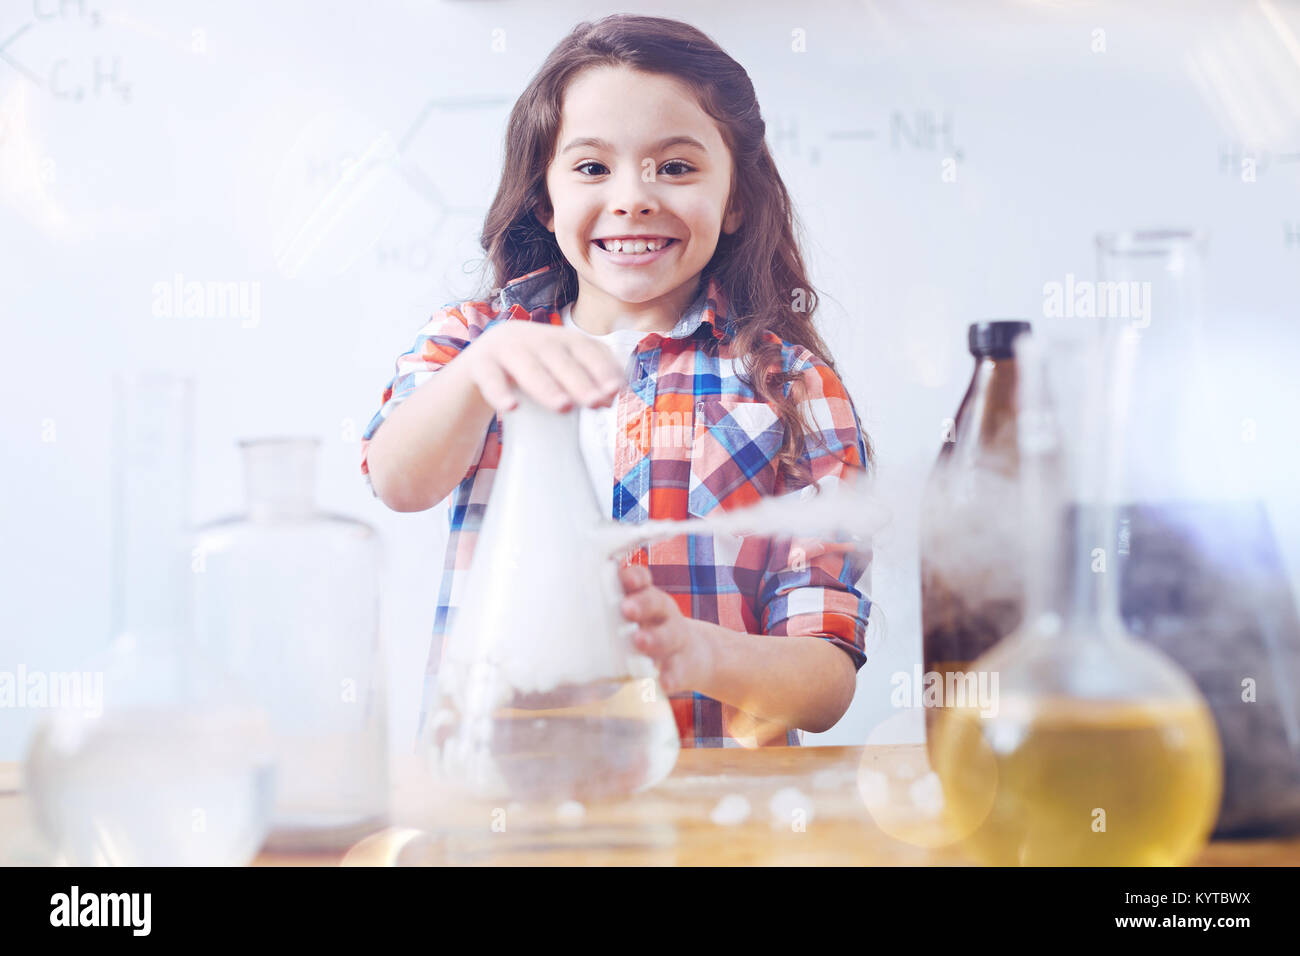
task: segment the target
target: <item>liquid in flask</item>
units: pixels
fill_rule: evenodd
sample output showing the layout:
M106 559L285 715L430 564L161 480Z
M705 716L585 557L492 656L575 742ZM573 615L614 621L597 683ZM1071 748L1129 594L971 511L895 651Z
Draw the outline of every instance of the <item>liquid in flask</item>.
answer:
M966 707L943 713L933 752L936 773L945 784L946 807L959 832L971 831L964 847L984 865L1043 865L1166 866L1187 863L1206 842L1218 806L1221 762L1218 737L1208 709L1198 701L1093 700L1065 696L1003 699L1004 717L991 720Z

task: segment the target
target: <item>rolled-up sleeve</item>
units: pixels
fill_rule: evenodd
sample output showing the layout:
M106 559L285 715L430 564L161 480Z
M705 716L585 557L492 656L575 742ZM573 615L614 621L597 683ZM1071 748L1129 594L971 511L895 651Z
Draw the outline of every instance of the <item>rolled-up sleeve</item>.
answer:
M872 552L870 540L844 530L827 539L786 535L772 537L767 564L760 580L757 605L762 633L773 635L822 637L844 650L859 670L866 661L865 638L871 603L869 598ZM811 423L802 460L812 471L812 484L787 492L778 484L778 493L803 498L840 484L856 484L867 480L866 444L857 412L839 377L816 357L807 360L801 378L794 383L805 421Z
M396 407L469 345L483 329L477 322L469 321L457 303L449 303L438 310L419 331L411 348L398 357L395 364L395 374L383 390L380 407L363 432L361 439L361 474L373 496L377 497L369 471L368 453L370 442L380 427ZM478 455L474 461L465 477L469 477L477 467Z

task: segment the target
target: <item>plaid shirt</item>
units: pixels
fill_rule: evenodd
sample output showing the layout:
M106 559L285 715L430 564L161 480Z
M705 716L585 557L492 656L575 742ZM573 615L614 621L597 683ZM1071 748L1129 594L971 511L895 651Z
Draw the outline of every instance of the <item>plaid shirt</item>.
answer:
M765 496L801 493L787 487L774 462L786 434L779 416L736 376L743 366L729 348L733 327L722 290L712 278L670 333L647 333L630 359L631 379L615 398L617 428L612 517L621 522L685 518L745 506ZM871 602L859 587L869 589L871 546L796 536L683 535L639 548L626 561L649 567L654 585L671 595L685 615L744 633L822 637L845 651L859 670L865 662L864 639ZM397 358L395 373L361 439L361 471L373 494L366 457L369 441L395 407L494 323L508 319L562 324L554 273L547 266L508 282L495 302L469 301L445 304L420 330L411 349ZM806 348L786 343L770 331L767 339L781 343L782 370L802 372L804 420L814 423L802 458L823 487L865 473L866 449L856 409L838 377ZM432 702L442 642L459 601L501 452L499 420L492 418L481 453L454 490L449 510L450 530L427 670L420 726ZM698 693L686 692L670 697L683 747L799 745L800 733L793 728L770 739L728 733L736 708Z

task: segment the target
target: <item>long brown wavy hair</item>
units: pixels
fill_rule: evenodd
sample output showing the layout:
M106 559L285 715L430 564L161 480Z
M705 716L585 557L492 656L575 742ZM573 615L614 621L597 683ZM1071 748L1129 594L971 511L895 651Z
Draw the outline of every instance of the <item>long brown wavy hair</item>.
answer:
M564 302L577 295L577 272L564 257L554 237L536 218L536 211L550 211L545 175L556 151L565 90L578 73L598 66L627 66L646 73L674 76L694 90L699 105L715 122L732 156L734 172L727 208L743 209L742 225L734 234L720 233L716 250L703 272L720 283L736 324L732 348L741 358L745 383L775 410L786 427L786 439L778 455L778 468L791 489L811 483L810 470L800 461L811 426L802 419L796 398L784 395L784 386L801 375L781 371L780 344L762 339L768 329L787 342L805 347L835 371L829 351L812 323L818 297L807 277L796 233L803 230L765 141L765 126L750 78L744 69L703 32L681 21L622 13L578 25L552 51L515 104L507 126L501 182L484 223L480 241L491 270L493 297L506 281L548 265L555 271ZM864 433L868 464L874 469L873 447Z

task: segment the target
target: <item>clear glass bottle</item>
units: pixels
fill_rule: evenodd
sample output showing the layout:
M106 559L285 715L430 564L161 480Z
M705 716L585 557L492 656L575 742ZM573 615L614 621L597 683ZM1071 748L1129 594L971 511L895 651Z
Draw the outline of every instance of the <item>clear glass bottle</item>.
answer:
M1017 345L1022 361L1020 444L1027 540L1025 616L1021 628L972 664L974 673L988 677L981 700L943 713L934 742L934 762L954 832L969 834L962 846L986 865L1179 865L1193 860L1213 829L1222 789L1222 755L1213 717L1195 685L1167 656L1127 635L1119 615L1117 569L1114 564L1116 455L1125 428L1124 337L1113 330L1088 346L1042 350L1030 336Z
M961 688L972 661L1016 628L1021 622L1023 597L1017 421L1018 371L1012 343L1031 328L1029 321L1001 320L974 323L968 329L968 345L975 362L971 379L928 480L920 511L920 547L923 674L936 675L945 695L925 707L927 742L931 742L941 707L949 704L947 688Z
M277 789L268 850L334 849L347 846L386 824L388 809L387 728L384 661L379 634L380 545L376 534L366 523L317 511L314 498L317 440L312 438L271 438L241 441L247 512L202 526L193 541L195 630L201 641L245 683L270 714L278 772Z
M1239 836L1300 830L1300 615L1269 510L1267 489L1274 480L1246 451L1268 447L1263 440L1248 445L1224 369L1210 358L1235 333L1228 323L1211 324L1204 305L1208 238L1192 229L1107 233L1097 237L1099 277L1097 306L1129 332L1117 354L1123 362L1126 416L1118 447L1124 466L1114 473L1118 519L1119 607L1128 631L1173 658L1186 670L1209 701L1224 746L1224 796L1215 832ZM1274 459L1279 469L1289 467L1286 459Z
M186 543L189 530L192 387L188 379L160 373L115 376L113 466L113 640L109 650L86 663L82 676L83 706L59 708L33 732L26 755L25 778L37 824L53 851L53 861L74 865L239 865L252 859L265 835L272 798L274 774L266 715L221 665L196 644L188 621L191 569Z
M649 659L637 653L630 639L635 626L621 617L617 569L597 535L607 520L597 501L580 451L577 413L557 414L523 397L505 417L501 460L485 510L461 602L451 620L423 742L437 781L472 798L530 801L590 800L629 794L655 785L672 770L679 752L678 726Z

